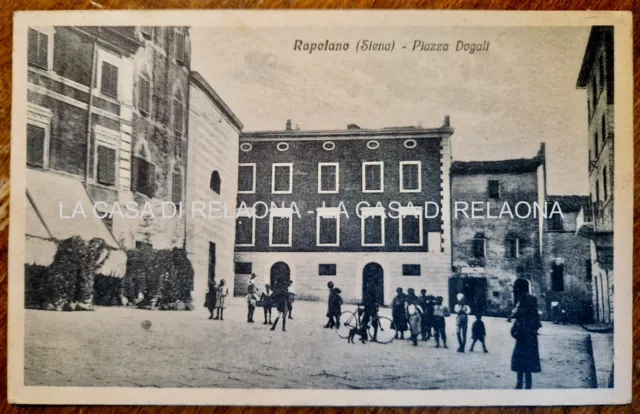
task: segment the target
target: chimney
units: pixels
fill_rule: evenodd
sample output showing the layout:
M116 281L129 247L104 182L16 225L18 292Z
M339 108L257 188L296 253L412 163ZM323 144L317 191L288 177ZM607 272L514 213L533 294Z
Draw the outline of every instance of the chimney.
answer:
M348 124L347 127L348 130L356 130L361 128L358 125L354 124Z
M449 115L445 115L444 120L444 124L443 126L448 128L449 126L450 128L450 119Z
M286 124L286 128L284 128L288 131L291 131L292 129L292 123L290 119L287 119Z

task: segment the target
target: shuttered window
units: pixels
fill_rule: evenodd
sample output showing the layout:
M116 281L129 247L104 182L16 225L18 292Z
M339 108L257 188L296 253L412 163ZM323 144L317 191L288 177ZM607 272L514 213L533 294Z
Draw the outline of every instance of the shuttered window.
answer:
M155 189L155 165L144 159L139 157L133 157L132 162L132 187L134 191L144 194L150 197L154 197Z
M173 128L176 135L177 136L181 137L183 132L184 125L183 116L183 107L182 103L179 98L174 98L173 103Z
M182 183L181 174L178 172L174 172L172 176L172 201L175 205L176 204L180 203L182 200Z
M107 62L102 62L101 89L101 93L107 96L114 98L118 98L118 68L115 66Z
M103 146L98 146L97 173L97 180L100 184L112 186L116 184L116 151L115 149Z
M28 64L32 66L36 66L44 69L48 69L48 35L39 32L33 29L28 29Z
M46 136L46 132L45 128L30 124L27 124L27 164L28 166L41 168L44 167L44 153Z
M149 80L141 76L139 79L139 98L138 107L141 113L146 115L150 114L151 98L151 86Z
M174 39L175 48L174 53L175 51L175 58L177 62L184 63L185 61L185 34L181 31L176 31Z

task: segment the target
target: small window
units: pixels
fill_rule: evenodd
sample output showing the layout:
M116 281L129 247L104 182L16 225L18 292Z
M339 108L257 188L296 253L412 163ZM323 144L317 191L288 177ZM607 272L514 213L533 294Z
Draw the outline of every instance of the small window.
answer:
M599 180L596 180L595 186L596 196L596 202L598 202L598 204L601 200L600 195L600 191Z
M49 67L49 36L33 29L28 29L28 64L31 66L35 66L47 70Z
M317 215L317 246L335 246L339 245L339 216L327 216Z
M335 150L335 143L331 141L327 141L323 143L323 149L327 151L332 151L334 148Z
M101 86L100 90L103 95L116 99L118 98L118 67L107 62L103 60L102 65L101 82Z
M552 290L556 292L560 292L564 291L564 264L553 263L551 271L551 284Z
M418 264L403 264L402 267L403 276L420 276L421 274L421 266Z
M256 164L239 164L238 189L238 193L254 193L256 189L256 184L255 180L256 176Z
M601 120L601 125L602 143L602 147L605 144L607 135L607 128L605 115L603 113Z
M135 245L136 247L136 249L151 249L153 248L151 243L140 241L136 241Z
M284 194L292 192L292 164L272 164L272 193L277 194Z
M488 188L489 198L499 199L500 197L500 188L499 181L497 180L489 180L488 183Z
M184 130L184 109L182 101L182 95L177 93L173 100L173 126L174 134L178 137L182 137Z
M421 192L421 161L404 161L400 163L400 192Z
M132 189L137 192L144 194L150 197L154 197L155 193L155 165L143 158L134 156L132 159Z
M591 259L585 259L585 281L589 282L592 278L593 277L592 270L592 266Z
M45 164L45 156L46 134L47 132L45 128L31 124L27 124L27 165L31 167L43 168Z
M245 142L245 143L240 144L240 150L244 152L248 152L252 150L252 144L250 143Z
M496 299L500 298L500 292L498 291L494 291L492 292L493 298L497 298Z
M235 265L235 273L238 274L251 274L252 272L252 263L250 262L236 262Z
M139 87L138 108L141 113L145 115L150 115L151 99L151 86L150 81L146 78L140 75L139 80Z
M379 148L379 142L374 140L370 140L372 141L368 141L366 145L368 149L374 150Z
M549 220L549 230L552 231L563 231L564 229L563 223L563 219L561 214L556 212L556 213L550 215Z
M364 162L362 166L362 182L363 192L384 192L384 179L383 162Z
M520 257L520 240L517 238L508 238L506 241L506 257L509 258L516 258Z
M254 246L254 231L255 221L254 217L243 216L236 218L236 246Z
M408 149L412 149L416 147L417 145L417 144L416 140L410 139L404 141L404 147Z
M182 201L182 174L179 172L173 172L172 177L172 202L177 205Z
M320 276L335 276L337 275L337 271L336 264L319 264L319 269L318 271Z
M146 38L150 40L153 36L153 27L149 26L142 26L140 30L142 35Z
M603 189L603 199L606 201L608 198L608 185L607 176L606 165L604 169L603 167L602 175Z
M318 163L318 193L339 193L339 165L336 163Z
M472 243L473 257L476 258L484 258L486 255L486 240L484 236L484 235L479 234L474 237Z
M116 183L116 149L111 148L100 145L97 146L97 179L98 183L109 186L114 186Z
M283 152L288 150L289 148L289 144L285 142L280 142L282 143L278 143L276 147L277 147L278 151L279 151Z
M362 215L362 246L384 246L384 217L381 215Z
M185 51L186 47L186 36L182 30L176 30L174 38L174 48L175 58L177 62L181 63L185 63L186 59L185 60L186 55Z
M219 172L215 169L212 173L210 180L210 189L216 193L221 195L221 178Z
M275 246L286 247L291 246L291 224L292 216L280 216L270 215L270 224L271 228L270 235L270 245Z

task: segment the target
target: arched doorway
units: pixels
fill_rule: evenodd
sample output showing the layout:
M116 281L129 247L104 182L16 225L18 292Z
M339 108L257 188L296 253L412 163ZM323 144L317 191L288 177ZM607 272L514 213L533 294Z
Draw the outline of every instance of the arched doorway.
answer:
M290 281L290 269L288 265L284 262L278 262L273 264L270 271L270 284L273 289L275 289L281 286L288 286L288 282Z
M369 292L374 295L378 304L384 304L384 272L382 266L375 262L371 262L364 266L363 270L362 285L362 297L365 298Z

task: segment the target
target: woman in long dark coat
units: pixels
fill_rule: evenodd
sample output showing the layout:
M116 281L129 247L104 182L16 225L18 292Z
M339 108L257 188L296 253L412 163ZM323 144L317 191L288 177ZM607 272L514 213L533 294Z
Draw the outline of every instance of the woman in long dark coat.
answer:
M216 304L216 292L217 294L216 284L215 280L210 279L208 283L208 289L206 294L204 306L209 310L210 314L209 319L214 319L214 312Z
M513 317L515 321L511 329L511 334L516 340L512 356L511 369L517 373L517 380L516 389L523 389L523 380L526 389L532 389L532 373L536 373L541 372L541 368L538 343L538 330L541 326L538 310L537 298L528 293L529 287L529 282L525 279L517 279L514 283L513 289L516 306L513 313Z
M392 316L394 327L396 331L396 339L404 339L404 333L408 328L408 321L406 311L406 300L407 296L403 292L402 288L398 287L396 290L397 294L392 303Z

